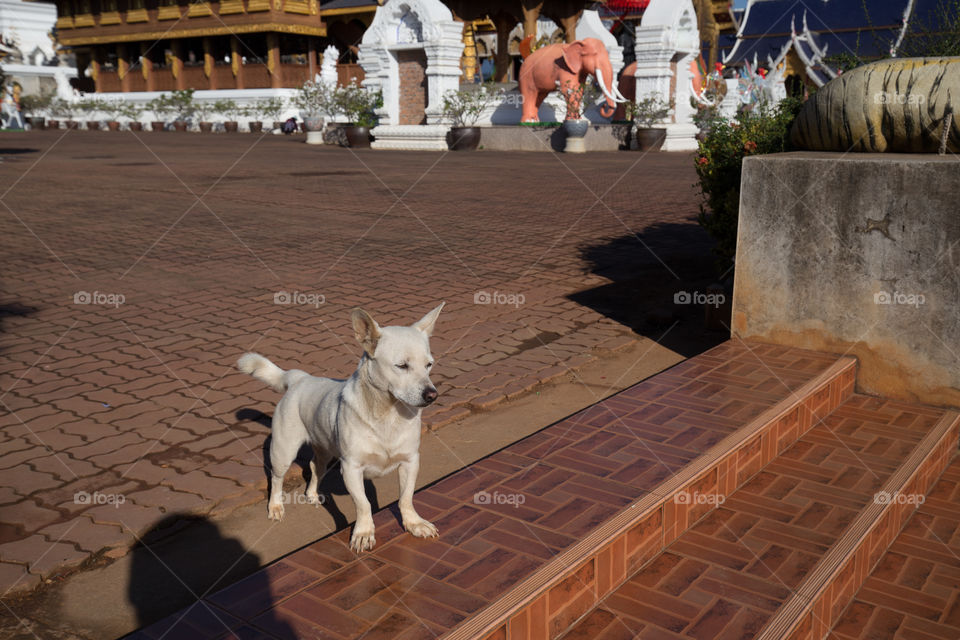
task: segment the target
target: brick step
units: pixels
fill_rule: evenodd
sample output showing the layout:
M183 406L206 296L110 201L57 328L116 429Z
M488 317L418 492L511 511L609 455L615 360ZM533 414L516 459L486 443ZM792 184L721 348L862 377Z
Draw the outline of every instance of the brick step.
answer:
M855 394L770 462L761 471L659 552L596 606L590 608L568 629L550 636L572 640L591 638L735 638L765 640L824 639L921 501L957 451L960 417L956 412L863 396Z
M955 640L960 637L960 458L954 457L951 463L880 560L832 629L828 640L870 640L876 638L911 638L919 640Z
M181 637L255 637L410 638L555 637L713 508L716 495L730 495L853 395L856 362L851 358L771 345L730 341L581 411L416 492L417 509L440 528L440 539L421 540L404 533L390 508L376 513L377 547L360 558L348 550L349 529L320 540L134 635L138 638ZM689 494L690 503L676 497Z

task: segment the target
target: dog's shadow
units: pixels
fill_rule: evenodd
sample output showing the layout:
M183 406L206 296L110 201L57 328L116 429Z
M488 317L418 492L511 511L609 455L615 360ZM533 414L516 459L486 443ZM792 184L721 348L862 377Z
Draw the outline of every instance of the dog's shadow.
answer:
M334 522L335 529L339 531L348 527L349 523L344 515L337 507L332 497L336 495L349 495L343 482L339 460L335 459L328 466L326 470L319 470L323 475L318 485L318 491L324 498L322 505ZM302 494L311 476L309 463L313 456L312 448L307 444L300 448L294 463L300 466L300 474L304 484L297 491ZM239 422L256 422L270 429L272 417L256 409L241 409L234 415ZM264 463L263 469L267 482L267 499L271 490L270 452L271 434L265 438L262 449ZM364 479L364 486L367 497L371 504L372 513L376 513L380 509L376 488L370 479Z

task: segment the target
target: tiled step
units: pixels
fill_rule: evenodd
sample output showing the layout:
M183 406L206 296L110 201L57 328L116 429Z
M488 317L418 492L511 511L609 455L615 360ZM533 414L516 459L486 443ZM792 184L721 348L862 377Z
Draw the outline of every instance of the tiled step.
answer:
M403 533L393 513L385 509L375 516L378 543L373 551L358 558L348 550L349 529L321 540L137 634L137 638L222 637L229 631L244 637L429 638L445 634L451 638L546 636L563 630L707 511L710 504L683 504L674 499L679 492L707 496L731 493L845 400L854 390L855 360L785 347L730 341L582 411L469 466L417 493L415 501L421 514L437 523L441 533L439 540L420 540ZM496 496L523 498L501 502Z
M896 638L922 640L955 640L960 637L960 458L955 458L878 563L828 636L830 640L870 640L878 638Z
M639 570L562 635L564 639L632 637L643 638L733 638L767 640L823 638L911 514L921 496L925 495L957 449L960 417L954 412L855 395L815 426L743 486Z

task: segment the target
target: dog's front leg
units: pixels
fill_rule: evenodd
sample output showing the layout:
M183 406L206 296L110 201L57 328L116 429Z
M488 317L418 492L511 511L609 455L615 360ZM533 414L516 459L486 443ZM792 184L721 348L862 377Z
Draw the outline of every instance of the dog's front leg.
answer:
M417 537L438 537L438 531L433 524L419 516L413 505L413 498L419 467L419 456L415 455L408 461L400 463L398 470L400 488L399 507L405 529Z
M372 517L371 506L365 494L362 467L341 460L341 468L345 486L355 504L357 515L350 543L351 549L358 553L374 548L375 542L375 527Z

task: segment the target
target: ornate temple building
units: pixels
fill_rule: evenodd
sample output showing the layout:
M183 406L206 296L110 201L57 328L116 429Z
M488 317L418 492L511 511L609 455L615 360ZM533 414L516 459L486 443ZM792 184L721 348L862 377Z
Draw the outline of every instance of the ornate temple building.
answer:
M355 63L356 45L378 6L376 0L221 0L192 2L187 0L56 0L58 18L56 24L59 44L73 48L85 90L103 92L285 88L298 86L319 72L319 53L331 43L341 51L342 73L360 75Z
M749 0L737 33L733 36L721 36L721 50L725 52L723 60L726 65L762 67L783 78L789 87L814 86L821 86L848 68L889 55L907 57L925 54L929 49L923 44L927 35L941 33L945 27L941 22L951 14L944 12L942 0L887 0L867 2L863 0L826 0L815 3L803 3L792 0Z

